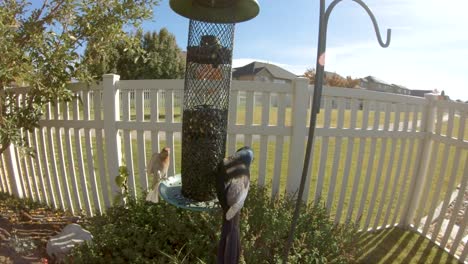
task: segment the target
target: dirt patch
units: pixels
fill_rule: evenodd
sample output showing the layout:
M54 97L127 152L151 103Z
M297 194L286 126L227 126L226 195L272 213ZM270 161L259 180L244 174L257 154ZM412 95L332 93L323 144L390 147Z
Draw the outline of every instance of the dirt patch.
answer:
M2 195L0 198L0 263L54 263L48 257L46 251L46 244L50 237L56 235L62 230L64 226L70 223L77 222L79 218L60 211L56 211L45 208L37 208L33 209L25 208L15 208L14 201L12 197L6 197Z

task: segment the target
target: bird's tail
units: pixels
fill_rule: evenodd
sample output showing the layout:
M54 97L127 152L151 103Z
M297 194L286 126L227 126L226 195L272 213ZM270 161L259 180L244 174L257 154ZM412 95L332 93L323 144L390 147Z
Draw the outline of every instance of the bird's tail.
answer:
M159 201L159 186L155 186L155 188L151 189L148 193L146 199L146 201L149 201L154 203L158 203Z
M235 264L239 263L240 252L241 248L240 241L240 231L239 226L240 214L238 213L230 220L226 220L224 216L223 222L220 242L218 248L217 260L217 264Z

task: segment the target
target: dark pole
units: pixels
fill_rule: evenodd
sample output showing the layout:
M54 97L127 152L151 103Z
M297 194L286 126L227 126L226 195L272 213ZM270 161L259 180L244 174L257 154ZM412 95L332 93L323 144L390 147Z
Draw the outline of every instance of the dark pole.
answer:
M312 148L317 117L320 110L320 104L323 85L325 60L327 29L328 20L333 9L341 0L336 0L331 3L325 11L325 0L320 0L319 27L319 31L317 53L316 70L314 86L314 91L310 116L310 123L305 155L302 175L300 184L294 213L288 238L283 257L284 263L288 263L288 255L294 238L294 234L299 216L302 203L302 198L304 190L307 173L309 169L309 162L312 157ZM352 0L364 8L372 20L379 44L384 48L389 46L391 38L391 30L387 28L387 41L384 43L381 38L379 29L375 18L370 9L360 0Z
M325 0L320 0L319 27L319 32L317 53L315 81L314 86L314 91L310 116L310 123L303 168L301 180L294 213L288 238L284 253L284 263L287 263L290 248L293 242L295 229L296 227L300 212L301 203L308 171L309 167L309 161L312 155L312 148L313 140L316 124L317 115L320 109L320 99L323 80L324 63L325 41L325 36L326 34L324 26L325 6Z

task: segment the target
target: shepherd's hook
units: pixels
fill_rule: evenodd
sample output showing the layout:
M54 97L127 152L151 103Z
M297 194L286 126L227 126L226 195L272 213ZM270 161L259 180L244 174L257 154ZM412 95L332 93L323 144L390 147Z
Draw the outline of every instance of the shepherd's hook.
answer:
M283 257L284 263L287 263L290 248L293 242L294 234L298 219L306 180L311 158L311 152L316 124L317 115L320 109L320 102L323 84L324 68L325 63L323 59L326 48L326 40L328 20L333 9L337 4L344 0L334 0L325 11L325 0L320 0L319 36L318 41L315 82L312 108L311 110L309 132L305 155L303 171L299 188L296 205L291 225L291 227ZM365 3L360 0L351 0L357 3L366 10L372 21L379 44L384 48L389 46L391 38L391 29L387 29L387 38L385 44L382 40L378 25L374 15Z

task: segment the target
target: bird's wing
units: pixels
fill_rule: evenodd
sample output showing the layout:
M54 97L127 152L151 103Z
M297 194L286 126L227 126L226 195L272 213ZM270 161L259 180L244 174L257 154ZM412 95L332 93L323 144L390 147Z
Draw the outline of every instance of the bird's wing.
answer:
M151 159L147 164L147 170L146 168L147 174L152 174L155 172L153 171L155 167L155 162L159 160L159 153L154 153L151 158Z
M243 175L239 177L233 178L228 182L230 182L226 188L226 200L229 207L228 211L226 213L226 220L232 219L240 210L243 206L248 193L249 188L249 184L250 184L248 175Z

